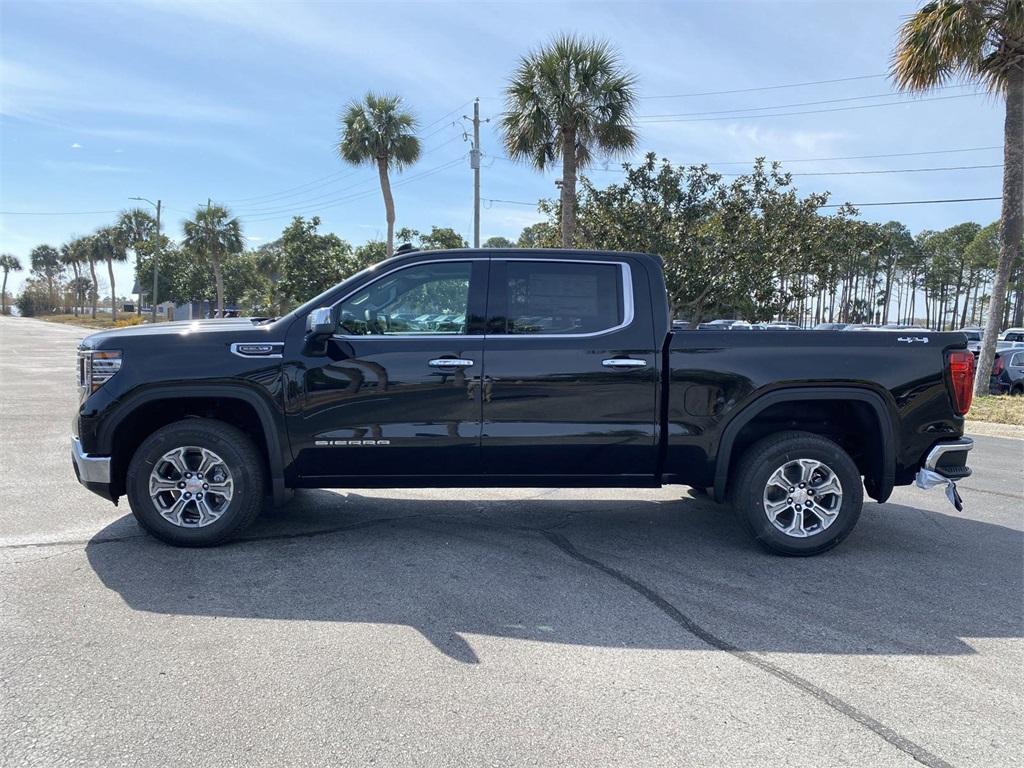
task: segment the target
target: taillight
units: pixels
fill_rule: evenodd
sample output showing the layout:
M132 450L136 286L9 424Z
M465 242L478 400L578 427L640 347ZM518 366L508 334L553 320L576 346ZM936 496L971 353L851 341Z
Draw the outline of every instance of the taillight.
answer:
M996 357L993 367L992 372L992 376L999 376L1003 371L1005 366L1004 361L1002 357Z
M965 415L969 410L972 402L975 368L976 364L973 354L967 350L957 350L950 353L948 359L948 364L952 388L953 403L960 415Z

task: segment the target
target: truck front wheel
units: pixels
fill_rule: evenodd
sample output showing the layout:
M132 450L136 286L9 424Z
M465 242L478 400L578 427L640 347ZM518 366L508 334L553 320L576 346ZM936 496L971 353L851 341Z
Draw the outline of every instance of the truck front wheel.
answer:
M821 553L839 544L851 531L859 518L863 503L863 486L857 466L848 454L835 442L814 434L802 432L784 432L767 437L751 446L743 455L736 470L731 491L734 506L739 516L756 540L771 552L793 556L806 556Z
M130 462L126 479L127 494L133 514L142 527L157 538L171 545L197 547L217 545L238 534L254 520L262 507L265 483L262 457L251 439L239 429L217 420L195 418L173 423L159 429L142 442Z

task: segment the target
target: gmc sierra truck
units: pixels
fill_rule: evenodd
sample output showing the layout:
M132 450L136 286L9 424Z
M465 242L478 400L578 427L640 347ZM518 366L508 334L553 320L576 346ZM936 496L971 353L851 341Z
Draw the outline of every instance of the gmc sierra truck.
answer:
M80 483L115 503L125 494L141 527L165 542L186 546L213 546L237 534L255 518L267 499L280 505L296 488L499 487L655 487L665 484L687 484L731 503L755 539L773 552L806 556L832 548L849 534L861 512L865 494L883 503L897 484L944 485L956 505L955 481L970 474L963 416L970 406L975 361L962 333L763 331L756 333L672 331L660 258L646 254L565 250L459 250L403 253L357 274L277 320L230 319L149 325L97 333L85 338L78 349L79 406L73 422L72 460Z

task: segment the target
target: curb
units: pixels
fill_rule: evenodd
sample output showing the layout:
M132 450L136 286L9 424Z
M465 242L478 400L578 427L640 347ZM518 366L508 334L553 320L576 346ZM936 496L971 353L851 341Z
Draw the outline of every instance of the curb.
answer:
M1024 426L966 420L964 430L966 436L975 435L997 437L1024 440Z

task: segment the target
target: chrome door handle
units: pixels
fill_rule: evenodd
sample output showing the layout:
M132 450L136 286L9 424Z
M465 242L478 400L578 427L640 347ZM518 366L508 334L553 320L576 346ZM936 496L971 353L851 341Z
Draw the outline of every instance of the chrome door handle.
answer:
M473 366L474 361L470 359L454 358L437 358L429 361L428 365L432 367L439 368L469 367Z
M628 358L612 358L601 361L603 366L613 368L635 368L644 367L648 364L645 360L641 360Z

